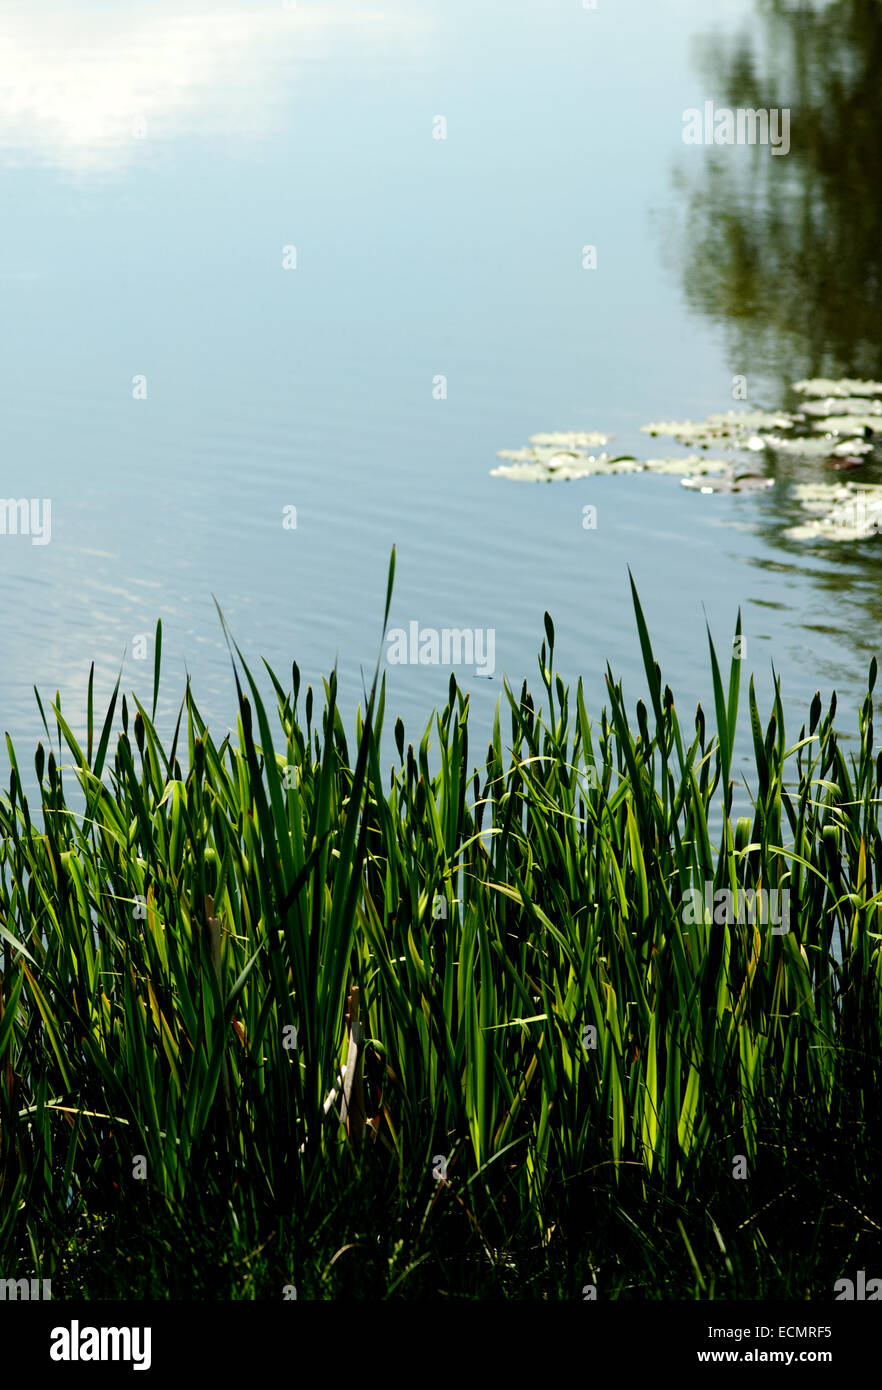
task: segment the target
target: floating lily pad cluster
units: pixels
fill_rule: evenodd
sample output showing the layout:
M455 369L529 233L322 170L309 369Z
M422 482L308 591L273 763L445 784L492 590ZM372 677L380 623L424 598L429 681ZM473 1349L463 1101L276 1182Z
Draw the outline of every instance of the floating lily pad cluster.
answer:
M775 485L775 480L756 473L735 473L730 470L725 475L710 481L704 477L695 475L681 479L683 486L703 493L722 492L734 493L763 491Z
M804 403L801 413L809 415L827 416L857 414L866 413L874 416L882 413L882 403L878 400L868 400L857 397L836 397L829 396Z
M659 422L642 427L642 432L652 435L669 435L685 446L708 448L713 445L758 452L768 450L811 460L857 458L872 451L873 443L867 436L882 435L882 399L869 399L876 390L882 391L882 384L844 379L838 382L825 379L797 382L794 389L813 397L799 412L734 411L709 415L704 422Z
M843 378L838 380L822 379L801 380L793 384L793 390L799 393L815 397L829 396L834 397L857 397L882 396L882 383L873 381Z
M514 450L499 450L497 456L510 461L491 470L491 475L524 482L570 480L600 474L615 474L651 471L680 475L705 475L728 470L731 466L728 460L696 456L680 456L641 461L629 456L612 457L605 452L597 454L588 451L611 442L613 436L599 433L557 432L532 435L529 446Z
M806 398L797 411L734 410L711 414L702 421L661 421L642 426L643 434L668 437L688 449L730 451L730 457L712 457L705 453L641 460L629 455L612 456L603 450L614 436L598 432L552 432L532 435L526 448L498 451L506 463L491 470L491 475L524 482L571 480L589 476L649 471L680 476L683 486L703 493L765 491L776 481L738 462L731 454L773 452L809 461L826 460L832 469L856 468L875 447L874 436L882 437L882 383L868 380L819 378L794 382L793 391ZM865 486L844 483L803 485L794 494L814 518L786 533L793 538L863 539L882 531L882 486Z
M849 439L836 443L828 437L792 437L768 436L764 438L765 446L776 452L811 460L830 459L835 464L836 460L860 456L871 452L874 446L871 442L857 438Z
M882 485L858 486L850 482L837 484L812 483L795 485L793 495L813 518L784 532L789 538L800 540L823 539L837 541L857 541L879 535L882 530Z
M529 446L515 450L499 450L498 457L511 461L490 471L493 476L505 477L511 480L532 482L536 481L571 480L603 472L618 473L639 471L640 465L634 460L626 457L612 458L605 452L597 454L591 451L609 443L613 436L597 432L554 432L531 435Z
M790 429L794 422L794 416L785 412L745 411L710 414L703 422L684 421L680 422L657 422L641 427L643 433L674 437L679 443L705 448L721 443L726 447L739 447L754 450L760 450L765 447L763 438L757 431L776 429Z

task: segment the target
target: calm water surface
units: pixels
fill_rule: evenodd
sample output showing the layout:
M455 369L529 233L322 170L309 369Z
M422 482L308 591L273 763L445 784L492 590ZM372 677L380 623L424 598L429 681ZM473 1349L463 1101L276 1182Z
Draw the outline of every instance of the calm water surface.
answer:
M234 718L229 662L211 596L215 594L245 654L317 683L337 659L345 707L354 706L378 656L388 551L399 547L392 625L495 629L494 676L458 672L486 728L504 677L533 679L546 608L554 616L561 673L581 677L597 710L607 661L635 699L644 685L626 575L632 567L665 677L686 709L709 698L705 618L724 648L741 605L751 668L766 702L774 663L796 735L815 689L836 690L848 724L879 641L882 592L877 548L796 544L781 534L800 517L788 482L829 476L820 465L788 464L767 496L696 496L673 479L644 475L525 486L489 476L499 448L519 448L538 430L610 430L616 452L678 452L640 433L641 424L732 409L732 376L748 376L748 407L783 406L788 383L804 375L881 375L882 238L879 234L882 19L856 3L809 7L735 0L533 2L275 3L12 0L0 6L0 228L2 491L5 497L52 499L51 544L0 536L0 718L25 762L42 729L32 687L61 700L80 728L90 664L103 700L123 663L123 687L150 691L154 623L163 618L165 721L190 672L201 708L220 731ZM720 105L792 108L791 153L684 145L682 111L711 99ZM389 666L387 706L415 734L448 686L444 667ZM597 269L582 270L583 245L597 246ZM597 530L582 529L582 507L597 506ZM282 527L285 507L296 507L297 530Z

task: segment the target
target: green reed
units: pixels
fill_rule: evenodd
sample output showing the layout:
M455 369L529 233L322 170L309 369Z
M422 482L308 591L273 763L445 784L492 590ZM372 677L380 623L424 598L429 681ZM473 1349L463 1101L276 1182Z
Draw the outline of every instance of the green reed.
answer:
M0 803L0 1271L62 1269L76 1290L75 1243L100 1214L138 1208L153 1220L192 1221L204 1211L262 1251L294 1218L306 1244L322 1236L348 1250L348 1222L397 1235L380 1286L401 1293L463 1249L517 1290L515 1269L565 1267L578 1251L609 1289L659 1297L679 1266L678 1296L807 1287L882 1235L869 1154L878 1149L882 982L879 804L882 759L873 756L873 665L859 721L860 750L847 761L819 695L795 743L787 745L779 686L764 725L751 679L746 702L753 742L752 816L730 819L741 663L734 654L725 682L709 635L715 732L701 710L684 726L659 671L636 590L632 595L650 702L628 712L621 684L607 673L608 706L596 720L554 672L554 627L547 614L539 664L545 707L506 684L483 761L469 765L469 699L455 681L415 747L395 721L396 764L381 764L386 687L378 668L349 746L332 673L318 702L293 665L288 689L267 666L275 709L231 642L238 711L236 733L215 742L187 686L169 749L155 731L163 632L158 624L152 709L115 694L99 730L89 683L84 747L54 703L35 760L40 803L29 805L12 742L10 792ZM685 906L724 889L789 895L789 931L776 933L768 920L721 922ZM348 1052L347 1009L355 988L365 1032L363 1123L341 1124L338 1095ZM761 1213L767 1196L778 1203L779 1240ZM802 1253L788 1270L785 1245Z

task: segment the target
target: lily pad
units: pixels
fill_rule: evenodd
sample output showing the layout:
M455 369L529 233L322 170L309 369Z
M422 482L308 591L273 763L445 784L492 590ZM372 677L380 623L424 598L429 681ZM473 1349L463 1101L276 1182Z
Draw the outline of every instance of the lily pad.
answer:
M763 436L765 444L775 451L808 459L819 459L838 456L858 455L871 452L873 447L871 443L856 438L844 440L834 445L829 439L813 437L803 438L786 438L771 436Z
M864 380L843 378L836 380L818 378L799 381L793 384L793 390L803 394L819 397L824 396L846 397L850 396L861 397L882 395L882 383Z
M793 496L802 503L803 507L808 510L827 511L836 502L848 500L852 493L850 485L841 483L837 484L818 482L795 484L792 489Z
M775 480L758 474L745 474L737 475L731 473L721 477L709 479L699 476L692 476L681 479L681 485L707 494L714 493L736 493L758 491L763 491L775 485Z
M739 434L767 429L791 428L795 419L789 412L770 412L757 410L755 411L732 411L707 415L707 424L715 428L724 427L727 432Z
M856 541L878 536L882 530L882 485L859 487L849 482L836 485L814 484L797 485L793 492L806 511L820 514L801 525L790 528L784 533L791 539L824 539L836 541Z
M588 455L582 451L573 449L565 450L549 446L526 446L519 449L505 449L497 451L497 456L515 462L525 462L546 464L552 461L567 458L573 460L593 459L595 455Z
M856 414L865 414L882 415L882 400L863 399L859 397L843 397L839 398L827 396L819 400L806 402L803 407L803 412L808 415L826 416Z
M597 432L552 432L535 434L529 438L531 444L541 446L553 446L557 448L582 450L605 446L613 439L614 435Z
M692 456L670 457L645 461L643 465L646 469L663 474L680 475L703 475L724 472L731 468L731 460L710 458L693 455Z
M674 438L685 443L690 443L706 448L712 443L717 443L727 437L728 432L725 427L712 427L705 422L681 421L655 422L641 427L641 432L655 436L660 435Z
M836 415L813 421L814 428L828 434L845 435L853 436L865 430L882 434L882 416L871 414L860 414L858 415Z
M549 457L526 459L492 469L491 476L502 477L512 481L535 482L560 480L565 481L606 473L613 474L640 472L643 466L635 460L628 458L609 459L604 453L598 456L582 455L577 453L548 450ZM503 457L509 457L516 452L520 454L537 454L540 450L530 451L508 451L499 453Z
M794 417L787 412L730 411L723 413L710 414L704 422L682 421L655 422L641 428L642 432L654 435L670 436L686 444L692 444L704 448L731 440L735 446L761 450L764 446L757 430L777 428L788 429L793 427Z

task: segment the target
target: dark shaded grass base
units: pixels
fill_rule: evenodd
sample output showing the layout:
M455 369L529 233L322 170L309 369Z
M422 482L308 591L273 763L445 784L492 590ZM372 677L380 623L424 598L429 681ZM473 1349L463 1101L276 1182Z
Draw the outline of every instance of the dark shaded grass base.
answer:
M440 1193L422 1171L400 1182L386 1154L369 1150L358 1163L347 1152L320 1174L308 1209L262 1203L244 1175L226 1193L194 1181L194 1195L180 1205L167 1204L146 1186L137 1196L110 1188L88 1208L45 1230L41 1266L52 1275L54 1299L282 1300L291 1297L327 1300L401 1299L646 1300L832 1300L836 1279L882 1265L882 1234L877 1223L882 1130L879 1120L825 1128L799 1107L791 1117L767 1116L759 1131L759 1161L747 1182L732 1177L738 1145L720 1144L717 1159L693 1175L696 1197L685 1206L675 1191L663 1193L634 1168L624 1167L617 1187L610 1181L611 1167L597 1156L568 1181L552 1183L539 1239L540 1214L518 1205L515 1183L505 1179L471 1190L472 1210L457 1199L455 1176ZM32 1275L35 1254L22 1226L18 1260L6 1258L6 1277Z

